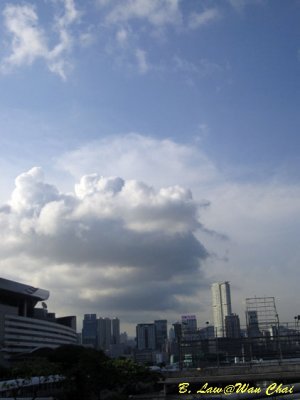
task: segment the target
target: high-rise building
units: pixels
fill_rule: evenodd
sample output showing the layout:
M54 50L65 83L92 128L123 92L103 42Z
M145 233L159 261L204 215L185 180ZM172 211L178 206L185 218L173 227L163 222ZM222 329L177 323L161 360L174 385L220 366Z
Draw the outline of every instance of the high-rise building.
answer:
M225 317L232 314L231 304L230 287L229 282L223 282L221 283L213 283L211 288L212 298L213 320L214 320L215 334L218 337L226 337L225 321Z
M204 339L211 339L215 337L214 326L210 325L207 324L206 327L200 329L199 332L199 338L203 340Z
M155 350L156 348L155 333L155 326L152 322L148 324L138 324L136 328L137 348L139 350Z
M113 318L112 321L112 344L120 344L120 320L117 318Z
M246 315L247 333L248 337L260 337L261 335L260 328L259 330L258 314L256 310L248 310L246 311Z
M82 344L85 345L90 345L94 347L96 347L97 339L97 318L96 314L84 314L83 326L82 331Z
M197 330L197 320L195 315L182 315L181 318L182 329L182 333L189 332L189 333L194 332Z
M101 349L105 351L109 350L111 345L116 345L120 344L120 320L117 318L109 319L111 318L103 318L101 317L97 319L97 314L85 314L84 316L82 334L82 345L89 345L95 348Z
M178 343L181 339L182 335L182 324L178 321L174 323L173 326L175 338L175 339Z
M167 337L167 320L156 320L154 321L155 329L155 335L156 345L156 349L160 351L165 351L166 347Z
M182 339L186 341L190 341L195 340L198 335L197 326L197 320L195 315L184 315L181 317L182 333Z
M229 338L239 338L241 337L240 324L239 316L236 314L225 315L225 327L226 337Z
M108 350L112 342L112 326L111 319L107 318L102 318L100 317L97 321L97 348L104 350Z

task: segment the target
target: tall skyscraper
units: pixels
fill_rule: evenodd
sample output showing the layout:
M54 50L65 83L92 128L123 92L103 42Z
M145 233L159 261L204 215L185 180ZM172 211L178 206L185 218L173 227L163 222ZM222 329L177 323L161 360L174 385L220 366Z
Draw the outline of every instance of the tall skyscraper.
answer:
M183 335L185 333L194 333L197 329L197 320L195 315L182 315L181 317L182 331Z
M120 320L117 318L109 319L111 318L103 318L101 317L97 319L97 314L85 314L84 316L82 334L82 344L86 345L90 345L94 347L105 351L109 350L111 345L116 345L120 344Z
M195 315L183 315L181 316L182 334L182 339L187 341L191 341L195 340L198 336L197 325L197 320Z
M229 338L239 338L241 337L240 324L239 316L235 314L233 314L225 316L225 325L226 337Z
M157 350L161 351L165 351L167 339L167 320L155 320L154 322L155 328L156 348Z
M220 283L213 283L211 288L212 298L213 320L214 320L215 334L218 337L226 337L225 321L225 317L232 314L231 303L230 286L228 281Z
M82 331L82 343L85 345L91 345L96 348L97 336L97 318L96 314L84 314L83 326Z
M112 344L120 344L120 320L117 318L113 318L112 321Z
M178 343L181 339L182 335L182 324L178 321L174 323L173 326L175 338L175 339Z
M152 323L148 324L138 324L136 328L137 345L137 349L140 350L155 350L156 346L155 335L155 325Z
M112 341L112 328L111 319L107 318L99 318L97 321L97 347L103 350L108 350Z
M258 315L257 310L247 310L246 313L246 317L247 331L248 337L260 337L261 335L261 333L259 327Z

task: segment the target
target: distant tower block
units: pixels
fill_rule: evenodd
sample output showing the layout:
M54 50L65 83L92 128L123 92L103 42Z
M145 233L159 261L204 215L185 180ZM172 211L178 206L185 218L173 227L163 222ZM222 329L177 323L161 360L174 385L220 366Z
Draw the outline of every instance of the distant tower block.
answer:
M211 288L212 298L212 302L213 318L215 330L215 335L218 337L225 337L226 335L225 321L225 317L232 314L231 302L230 289L230 285L228 281L220 283L213 283Z
M112 321L112 344L120 344L120 320L117 318L113 318Z

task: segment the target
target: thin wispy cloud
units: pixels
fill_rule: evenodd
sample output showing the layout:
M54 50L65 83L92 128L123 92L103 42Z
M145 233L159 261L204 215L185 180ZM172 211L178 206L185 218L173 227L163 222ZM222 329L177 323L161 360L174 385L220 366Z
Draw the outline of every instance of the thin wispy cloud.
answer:
M128 39L128 30L124 28L119 29L116 34L116 39L118 43L122 46L123 46L127 43Z
M199 13L190 13L186 21L183 16L180 0L166 0L162 1L158 0L149 1L145 0L128 0L130 1L102 2L97 3L106 13L105 19L106 25L109 29L117 29L115 36L117 44L122 46L126 45L127 58L125 52L122 57L129 60L132 59L132 53L136 58L136 69L141 75L151 71L168 71L170 67L162 64L150 66L146 59L147 49L141 50L142 46L140 44L141 38L146 37L151 38L151 41L168 41L171 35L184 35L186 31L198 29L215 22L220 18L221 13L217 8L205 10ZM132 31L134 23L139 25L135 27L134 41L130 42L130 37L128 34L128 26ZM172 33L167 33L168 28L172 30Z
M219 74L225 72L226 67L217 63L208 60L203 58L199 59L197 63L192 62L177 55L173 56L173 67L174 72L181 72L188 75L191 78L196 75L202 78ZM173 68L169 68L170 70Z
M154 26L159 27L170 25L181 24L181 13L179 7L179 0L163 0L165 1L155 0L150 1L144 0L130 0L128 1L119 1L111 3L112 7L106 17L106 21L112 24L128 22L131 20L140 20L145 21Z
M257 6L261 5L266 4L266 0L228 0L229 4L238 12L243 12L247 6Z
M185 184L189 187L197 181L203 185L216 179L217 180L219 176L218 170L213 162L208 158L206 154L195 147L175 142L170 139L161 139L134 133L129 134L117 135L100 139L68 152L57 159L56 164L58 168L66 170L75 177L87 174L91 171L101 171L105 175L115 175L118 171L122 171L123 176L128 179L146 180L152 184L163 186L167 183L169 185L175 185L179 183ZM163 171L163 173L158 173L158 171ZM192 167L196 165L195 169ZM196 169L199 168L200 172Z
M216 8L210 8L212 9L207 9L204 11L200 13L192 13L189 18L188 28L192 29L197 29L204 26L209 24L219 19L222 15L220 11Z
M143 74L147 73L150 67L148 62L147 59L147 55L145 51L141 49L137 49L135 53L138 65L138 69L141 74Z
M34 7L31 5L17 6L10 4L5 7L3 12L5 27L10 35L12 36L11 50L11 54L5 58L2 64L2 69L8 69L9 67L18 66L25 64L30 65L39 57L45 58L48 52L46 36L44 30L38 25L38 17Z
M45 24L44 18L40 18L39 11L39 5L31 2L18 4L14 3L7 3L4 7L2 12L5 30L6 43L5 54L1 62L1 71L7 73L22 66L30 66L38 60L43 60L49 70L66 80L74 64L74 53L77 46L87 47L100 45L99 39L104 33L108 38L104 46L98 49L99 53L104 53L114 59L121 68L135 66L136 73L144 75L150 72L168 70L168 61L163 57L159 63L149 62L152 58L152 47L149 43L162 45L172 40L174 36L183 37L190 31L205 29L209 26L213 26L222 18L226 18L224 7L218 6L209 8L197 7L197 11L193 10L184 11L183 3L179 0L137 0L115 1L99 0L94 2L92 10L97 21L88 22L88 15L91 10L80 3L80 9L75 0L59 0L54 3L48 2L48 11L50 23ZM243 9L248 4L246 0L230 0L230 5L236 9ZM108 45L110 51L106 51ZM210 59L206 61L213 63ZM120 56L120 47L122 52Z
M151 42L166 41L170 40L170 35L184 35L186 31L200 29L218 20L221 14L217 8L207 9L201 12L192 12L184 19L180 0L159 0L97 1L96 13L99 23L79 24L86 19L87 11L84 7L79 11L74 0L59 0L52 9L49 5L49 11L52 21L46 25L41 20L38 6L29 2L24 4L7 3L3 10L4 27L7 40L6 53L1 62L1 71L7 73L22 66L29 66L39 60L43 60L49 70L66 80L73 66L72 56L76 45L87 47L97 44L97 37L103 29L110 37L109 53L123 68L127 63L130 67L135 66L137 73L144 75L151 71L161 71L164 62L157 65L149 63L147 54L150 53L149 46L145 47L144 38ZM118 54L122 46L122 56ZM134 31L134 35L129 33Z

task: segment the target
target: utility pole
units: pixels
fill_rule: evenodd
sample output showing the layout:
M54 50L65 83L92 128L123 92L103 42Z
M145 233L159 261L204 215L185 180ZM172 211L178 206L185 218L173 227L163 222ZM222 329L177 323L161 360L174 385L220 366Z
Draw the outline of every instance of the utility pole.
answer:
M280 327L279 316L277 312L276 316L277 322L277 342L278 346L279 360L279 366L282 362L282 352L281 348L280 333Z

